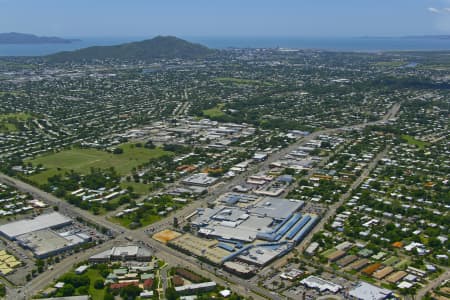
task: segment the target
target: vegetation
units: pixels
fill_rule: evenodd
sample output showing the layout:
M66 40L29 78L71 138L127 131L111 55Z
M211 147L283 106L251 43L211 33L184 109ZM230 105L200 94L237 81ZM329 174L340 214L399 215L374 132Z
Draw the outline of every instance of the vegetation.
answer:
M33 118L32 117L31 115L27 113L11 113L9 114L0 114L0 133L5 132L14 132L19 131L24 128L26 122Z
M135 168L153 159L167 155L171 155L171 153L160 148L150 149L142 147L136 147L132 144L124 144L119 147L123 150L123 154L112 154L101 150L81 148L74 148L55 153L44 155L28 161L35 166L42 166L45 170L35 175L29 176L30 180L38 184L45 184L50 177L72 171L82 174L87 174L93 168L107 169L113 166L119 175L123 176L129 173Z
M408 143L408 144L417 146L419 149L423 149L428 146L429 146L429 143L427 142L422 141L418 140L413 137L409 135L401 135L402 139Z
M218 106L209 109L203 110L203 115L209 118L213 119L221 117L225 115L226 114L222 111L223 105L216 105Z
M81 61L89 61L101 59L117 59L153 61L159 59L168 59L181 58L186 59L203 58L216 52L204 46L197 44L190 43L184 40L169 36L158 36L153 39L123 44L115 46L96 46L82 49L70 52L62 52L48 56L47 59L52 62Z

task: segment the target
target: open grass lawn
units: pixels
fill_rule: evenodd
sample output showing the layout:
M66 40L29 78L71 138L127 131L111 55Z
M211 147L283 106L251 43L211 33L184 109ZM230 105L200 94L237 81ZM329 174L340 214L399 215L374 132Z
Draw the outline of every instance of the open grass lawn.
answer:
M26 93L22 91L0 91L0 96L2 96L6 94L10 94L16 96L21 96L26 95Z
M121 217L115 217L109 218L109 220L124 227L129 228L130 228L130 226L133 222L135 214L132 213ZM148 214L143 216L140 220L141 226L139 227L144 227L156 222L162 219L164 216L155 215L151 214Z
M428 146L429 146L429 143L427 142L422 141L418 140L413 137L409 135L401 135L402 139L409 144L414 145L415 145L421 149L423 149Z
M218 105L210 109L203 110L203 114L207 117L212 118L216 117L220 117L226 114L222 111L223 104L218 104Z
M42 164L46 170L39 174L31 175L29 179L39 184L46 183L48 178L56 174L72 170L82 174L88 174L91 168L96 168L107 169L113 166L120 176L126 175L134 168L148 161L153 158L157 158L166 155L172 155L172 152L165 151L159 148L149 149L142 147L137 147L133 144L124 144L119 147L125 151L121 154L114 154L104 151L93 149L88 149L74 148L56 153L47 154L28 161L35 165Z
M22 112L18 113L2 114L0 114L0 121L2 121L6 119L12 118L21 121L25 121L33 117L30 114Z
M95 281L99 279L103 279L98 270L92 269L88 269L86 272L90 279L89 293L91 296L93 300L103 300L104 298L105 290L106 288L99 290L94 288Z
M15 124L8 121L8 120L13 119L22 122L31 118L33 117L29 114L25 113L13 113L9 114L0 114L0 132L14 132L18 130L18 129Z
M378 66L391 67L398 67L406 65L408 63L401 61L379 61L381 62L377 62L374 64Z
M336 248L332 248L330 249L329 249L321 253L322 256L326 257L337 250Z
M392 265L399 261L399 258L396 256L392 256L390 257L383 262L383 264L388 265Z
M402 259L401 261L394 265L394 268L399 269L401 269L409 265L410 265L411 261L408 259Z
M216 80L220 82L226 83L245 84L253 84L272 85L268 82L263 82L258 80L248 79L239 78L227 77L219 77L214 80Z
M133 192L139 195L145 195L149 193L153 187L153 185L152 184L148 184L132 182L122 182L121 185L122 188L125 189L128 187L132 187L133 188Z

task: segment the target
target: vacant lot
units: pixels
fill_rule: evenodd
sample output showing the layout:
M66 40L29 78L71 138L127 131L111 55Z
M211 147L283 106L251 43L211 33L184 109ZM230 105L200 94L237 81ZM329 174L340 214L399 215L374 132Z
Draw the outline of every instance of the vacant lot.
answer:
M31 180L37 183L45 183L48 178L56 174L72 170L79 173L84 174L89 173L91 168L97 168L106 169L112 167L122 176L130 173L133 168L143 164L151 159L161 157L165 155L172 155L172 152L165 151L159 148L153 149L149 149L142 147L137 147L133 144L124 144L119 147L123 149L123 154L114 154L104 151L93 149L89 149L75 148L38 157L29 161L35 166L41 164L46 170L38 174L30 176Z

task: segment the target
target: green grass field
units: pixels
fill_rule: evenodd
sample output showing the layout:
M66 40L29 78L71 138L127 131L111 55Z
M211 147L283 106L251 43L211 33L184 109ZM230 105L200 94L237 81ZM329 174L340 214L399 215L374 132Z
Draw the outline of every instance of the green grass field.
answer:
M394 268L399 269L405 268L405 267L409 265L411 261L408 259L404 259L402 260L396 264L395 263Z
M378 66L389 67L399 67L408 64L402 61L382 61L381 62L377 62L374 64Z
M218 105L210 109L203 110L203 115L210 118L219 117L220 117L226 114L222 111L223 105L224 104L218 104Z
M132 182L122 182L121 185L122 188L125 189L128 187L132 187L133 188L133 192L139 195L144 195L148 194L152 189L153 191L153 186L152 184L148 184Z
M421 149L423 149L428 146L429 146L429 143L427 142L422 141L418 140L413 137L409 135L401 135L402 139L409 144L414 145Z
M26 93L22 91L0 91L0 96L2 96L6 94L10 94L16 96L21 96L26 95Z
M337 250L336 248L333 248L329 249L321 253L322 256L325 257L326 257Z
M262 82L258 80L248 79L239 78L227 77L219 77L214 80L216 80L220 82L226 83L245 84L252 85L254 84L271 85L270 83L266 82Z
M398 262L399 260L400 259L396 256L392 256L390 257L383 262L383 264L388 265L389 265L389 266L394 264Z
M75 148L41 156L31 160L26 160L34 165L42 164L46 170L38 174L32 175L28 178L39 184L46 183L47 179L53 175L63 173L71 170L83 174L88 174L91 168L95 168L106 169L112 167L122 176L130 173L133 168L143 164L153 158L158 158L164 155L172 155L172 152L165 151L159 148L149 149L142 147L137 147L133 144L124 144L119 147L125 151L121 154L114 154L104 151L93 149L87 149Z
M104 298L106 288L102 289L95 289L94 286L96 280L101 279L103 280L103 278L100 274L98 270L94 269L88 269L86 272L90 279L89 292L92 298L92 300L103 300Z
M14 123L9 122L10 119L13 119L19 122L23 122L28 120L33 117L29 114L25 113L13 113L9 114L0 114L0 132L14 132L18 130L18 129Z
M115 217L109 218L109 220L115 223L127 228L131 228L130 226L133 222L133 218L134 214L130 214L122 217ZM141 226L139 226L139 228L147 226L160 220L163 218L162 216L149 214L144 216L144 217L140 219Z

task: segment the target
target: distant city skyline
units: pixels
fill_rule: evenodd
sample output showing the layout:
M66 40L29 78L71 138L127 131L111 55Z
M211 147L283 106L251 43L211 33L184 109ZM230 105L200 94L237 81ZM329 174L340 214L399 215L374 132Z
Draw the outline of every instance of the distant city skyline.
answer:
M257 0L240 1L234 0L221 1L201 0L186 1L180 0L134 0L130 2L115 0L98 0L94 1L82 0L73 1L45 0L36 1L28 0L0 0L0 32L20 32L40 35L89 37L104 36L139 37L160 35L225 37L236 36L273 37L281 36L324 37L377 36L429 35L450 34L450 0L379 0L375 1L355 0L325 0L313 1L291 0L279 1Z

